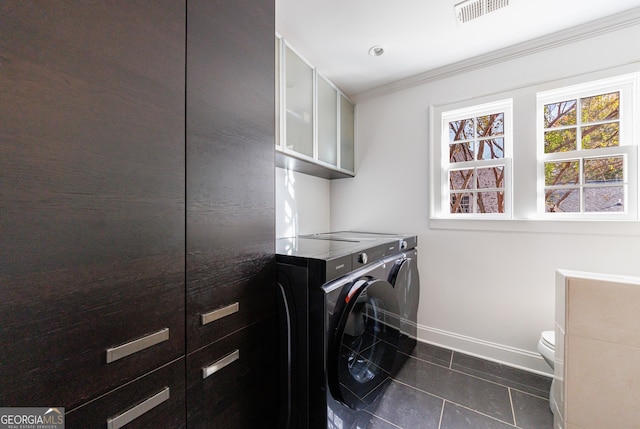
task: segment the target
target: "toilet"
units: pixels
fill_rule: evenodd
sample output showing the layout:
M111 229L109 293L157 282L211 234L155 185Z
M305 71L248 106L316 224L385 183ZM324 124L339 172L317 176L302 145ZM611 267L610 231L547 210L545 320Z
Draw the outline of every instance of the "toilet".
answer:
M550 367L554 370L555 342L555 331L542 331L537 347L539 352ZM553 413L554 409L554 389L555 377L552 382L550 391L549 400L550 408Z
M555 331L545 331L541 333L540 339L538 343L538 350L539 352L547 363L553 370L554 366L555 344Z

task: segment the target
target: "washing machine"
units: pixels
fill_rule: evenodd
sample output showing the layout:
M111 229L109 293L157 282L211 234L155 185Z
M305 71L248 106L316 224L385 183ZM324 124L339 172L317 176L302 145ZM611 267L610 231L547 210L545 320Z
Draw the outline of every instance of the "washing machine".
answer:
M389 247L386 253L390 255L386 257L385 264L391 267L387 273L387 281L393 286L399 303L400 325L400 333L398 349L401 353L397 356L392 375L396 375L413 351L417 343L417 317L420 293L420 281L418 269L417 250L417 236L408 234L397 234L349 231L334 232L305 235L302 237L329 240L352 240L361 242L365 241L390 240L395 247ZM398 248L398 252L393 251Z
M280 337L280 401L281 406L279 427L285 429L366 429L371 415L366 410L370 409L382 395L391 377L406 359L409 345L410 327L416 327L405 320L407 311L402 305L401 283L414 278L415 249L405 243L396 236L368 237L300 237L277 240L277 260L280 297L279 303Z

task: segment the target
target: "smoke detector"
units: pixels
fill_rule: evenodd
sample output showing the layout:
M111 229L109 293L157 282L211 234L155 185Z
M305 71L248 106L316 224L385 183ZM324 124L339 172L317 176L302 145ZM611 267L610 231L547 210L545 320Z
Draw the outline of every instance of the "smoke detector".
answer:
M456 18L458 24L462 24L481 17L485 15L496 11L509 5L509 0L467 0L454 6L455 10Z
M368 54L371 56L380 56L384 54L385 50L386 49L382 46L380 45L376 45L374 46L373 46L369 49Z

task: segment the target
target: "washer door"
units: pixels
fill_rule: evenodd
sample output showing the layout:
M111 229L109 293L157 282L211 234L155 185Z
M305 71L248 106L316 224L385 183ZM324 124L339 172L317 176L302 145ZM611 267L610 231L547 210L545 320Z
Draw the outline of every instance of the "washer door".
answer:
M333 328L328 350L327 372L329 388L334 398L355 410L363 409L370 405L384 389L389 378L397 352L399 329L397 317L398 311L398 302L392 285L388 281L366 277L361 277L343 289L337 303L332 322Z

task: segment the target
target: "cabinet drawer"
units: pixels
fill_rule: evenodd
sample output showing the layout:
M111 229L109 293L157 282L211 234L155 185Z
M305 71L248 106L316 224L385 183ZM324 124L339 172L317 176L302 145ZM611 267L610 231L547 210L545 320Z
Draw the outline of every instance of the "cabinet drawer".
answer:
M122 427L129 429L156 428L171 429L185 427L185 402L184 357L156 370L97 399L67 413L66 418L66 429L118 429Z
M0 305L0 318L3 342L12 346L0 348L0 375L2 382L2 403L7 406L50 403L70 409L78 406L177 358L184 354L184 262L178 257L158 257L129 262L125 265L100 266L83 272L51 273L41 276L31 276L4 284L6 303Z
M235 263L226 258L226 263L203 264L204 269L189 272L187 278L187 353L196 350L246 326L275 314L275 258L273 253L246 259L244 263L241 256Z
M254 428L275 428L277 408L276 398L277 392L276 374L277 370L276 349L276 328L274 318L247 327L187 356L187 416L189 428L223 428L227 429Z

